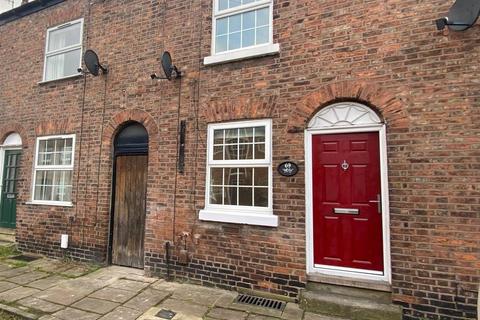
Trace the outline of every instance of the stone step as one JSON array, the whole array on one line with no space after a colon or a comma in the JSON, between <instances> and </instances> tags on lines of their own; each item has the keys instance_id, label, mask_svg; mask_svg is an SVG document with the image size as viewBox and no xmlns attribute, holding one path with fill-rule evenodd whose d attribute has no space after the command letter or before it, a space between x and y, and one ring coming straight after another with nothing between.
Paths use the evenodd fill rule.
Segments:
<instances>
[{"instance_id":1,"label":"stone step","mask_svg":"<svg viewBox=\"0 0 480 320\"><path fill-rule=\"evenodd\" d=\"M3 242L7 242L14 243L15 241L15 229L1 228L0 229L0 241Z\"/></svg>"},{"instance_id":2,"label":"stone step","mask_svg":"<svg viewBox=\"0 0 480 320\"><path fill-rule=\"evenodd\" d=\"M301 293L300 300L300 304L306 311L333 317L339 317L354 320L402 320L402 313L400 307L392 304L390 294L386 292L340 286L321 284L312 284L308 283L306 290Z\"/></svg>"}]
</instances>

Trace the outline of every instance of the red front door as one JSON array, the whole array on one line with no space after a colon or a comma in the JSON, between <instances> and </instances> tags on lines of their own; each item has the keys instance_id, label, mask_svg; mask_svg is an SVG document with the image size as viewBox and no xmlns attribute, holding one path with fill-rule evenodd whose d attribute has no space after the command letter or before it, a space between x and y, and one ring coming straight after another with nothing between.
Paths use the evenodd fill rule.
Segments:
<instances>
[{"instance_id":1,"label":"red front door","mask_svg":"<svg viewBox=\"0 0 480 320\"><path fill-rule=\"evenodd\" d=\"M383 271L382 217L379 200L381 192L380 177L379 142L378 133L368 133L314 135L312 139L313 183L314 260L315 265L327 265L377 271Z\"/></svg>"}]
</instances>

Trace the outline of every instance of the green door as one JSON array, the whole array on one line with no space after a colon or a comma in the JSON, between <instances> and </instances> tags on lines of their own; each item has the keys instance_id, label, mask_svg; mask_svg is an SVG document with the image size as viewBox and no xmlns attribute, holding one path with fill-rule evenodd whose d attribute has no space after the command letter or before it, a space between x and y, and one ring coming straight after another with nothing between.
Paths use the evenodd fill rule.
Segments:
<instances>
[{"instance_id":1,"label":"green door","mask_svg":"<svg viewBox=\"0 0 480 320\"><path fill-rule=\"evenodd\" d=\"M3 184L1 192L0 215L0 227L11 228L15 228L16 224L16 209L17 187L18 172L21 154L21 150L5 150L5 157L3 173Z\"/></svg>"}]
</instances>

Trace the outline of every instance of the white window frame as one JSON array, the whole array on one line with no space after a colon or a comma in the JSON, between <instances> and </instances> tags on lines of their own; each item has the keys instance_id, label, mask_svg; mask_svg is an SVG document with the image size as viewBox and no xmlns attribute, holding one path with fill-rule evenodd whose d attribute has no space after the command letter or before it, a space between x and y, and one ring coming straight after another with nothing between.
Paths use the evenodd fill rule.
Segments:
<instances>
[{"instance_id":1,"label":"white window frame","mask_svg":"<svg viewBox=\"0 0 480 320\"><path fill-rule=\"evenodd\" d=\"M213 0L212 19L211 53L211 55L204 58L204 65L209 65L255 57L275 54L279 52L280 48L279 44L273 44L273 0L263 0L220 11L218 9L219 0ZM216 54L216 28L217 20L226 17L258 9L266 8L269 7L269 43L250 46L248 47L224 51Z\"/></svg>"},{"instance_id":2,"label":"white window frame","mask_svg":"<svg viewBox=\"0 0 480 320\"><path fill-rule=\"evenodd\" d=\"M47 30L44 59L44 64L42 82L47 82L65 79L79 76L82 73L78 73L58 78L50 79L46 80L47 68L47 59L52 56L69 52L71 51L80 49L80 57L78 66L80 69L82 61L83 46L84 18L79 19L75 20L53 27L47 29ZM51 32L74 25L79 23L81 24L80 29L80 39L79 44L73 45L60 49L49 52L48 49L49 41Z\"/></svg>"},{"instance_id":3,"label":"white window frame","mask_svg":"<svg viewBox=\"0 0 480 320\"><path fill-rule=\"evenodd\" d=\"M199 212L199 220L265 226L278 227L278 217L273 214L273 195L272 148L272 121L269 119L262 120L257 120L233 122L217 124L211 124L208 127L207 140L207 150L206 183L205 194L205 208ZM210 204L210 174L211 168L220 167L257 167L259 166L268 167L269 172L268 177L268 207L254 207L234 205L228 205ZM258 127L265 126L265 159L229 160L213 160L214 131L219 130L237 128L243 128Z\"/></svg>"},{"instance_id":4,"label":"white window frame","mask_svg":"<svg viewBox=\"0 0 480 320\"><path fill-rule=\"evenodd\" d=\"M33 178L32 183L32 189L31 202L28 204L52 205L55 206L71 206L74 204L72 202L60 201L55 201L35 200L35 188L37 172L39 170L59 170L72 170L72 186L73 184L74 161L75 159L75 142L76 138L75 134L70 134L68 135L57 135L37 137L36 142L34 162ZM42 165L38 165L38 156L40 141L56 139L69 139L72 138L72 161L70 165L47 165L49 166Z\"/></svg>"}]
</instances>

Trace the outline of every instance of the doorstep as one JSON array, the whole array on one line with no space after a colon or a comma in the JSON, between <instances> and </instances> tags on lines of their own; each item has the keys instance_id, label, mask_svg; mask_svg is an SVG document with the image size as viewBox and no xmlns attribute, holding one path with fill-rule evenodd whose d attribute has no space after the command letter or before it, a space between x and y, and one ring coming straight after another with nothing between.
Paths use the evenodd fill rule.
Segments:
<instances>
[{"instance_id":1,"label":"doorstep","mask_svg":"<svg viewBox=\"0 0 480 320\"><path fill-rule=\"evenodd\" d=\"M391 293L383 291L368 289L363 289L339 285L309 282L300 296L300 306L308 312L312 312L331 317L340 317L355 320L402 320L402 314L400 306L392 304Z\"/></svg>"}]
</instances>

